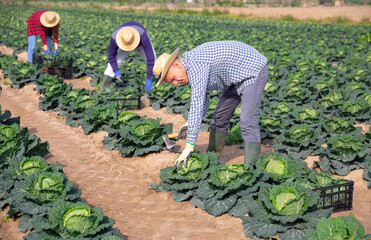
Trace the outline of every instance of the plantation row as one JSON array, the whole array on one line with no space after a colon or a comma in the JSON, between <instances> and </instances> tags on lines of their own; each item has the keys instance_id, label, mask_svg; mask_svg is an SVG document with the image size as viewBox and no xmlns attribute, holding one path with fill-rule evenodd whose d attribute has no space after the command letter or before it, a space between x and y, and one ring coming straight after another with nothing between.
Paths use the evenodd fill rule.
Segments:
<instances>
[{"instance_id":1,"label":"plantation row","mask_svg":"<svg viewBox=\"0 0 371 240\"><path fill-rule=\"evenodd\" d=\"M349 180L334 178L329 174L319 173L309 168L305 162L299 159L291 158L285 154L273 152L259 158L253 166L241 164L224 164L218 161L218 156L211 152L204 153L194 152L189 160L186 168L183 162L178 170L176 165L161 169L160 177L162 181L158 184L150 184L150 188L160 192L171 191L173 199L179 202L191 199L191 205L205 210L214 217L226 213L235 217L241 218L246 237L257 239L275 237L283 240L294 239L298 240L313 239L335 239L335 236L342 236L338 239L351 239L350 235L356 239L369 239L371 235L365 236L364 226L351 215L347 217L329 218L335 208L339 211L347 209L342 208L349 203ZM340 226L327 226L340 221ZM344 235L337 235L339 231L344 231ZM333 188L328 187L337 185Z\"/></svg>"},{"instance_id":2,"label":"plantation row","mask_svg":"<svg viewBox=\"0 0 371 240\"><path fill-rule=\"evenodd\" d=\"M20 128L20 117L12 118L9 110L2 112L0 107L0 209L10 205L7 217L20 218L19 229L22 233L34 229L24 239L32 240L69 239L79 239L83 238L109 240L120 239L118 228L111 228L116 221L104 215L100 207L90 208L80 197L82 193L80 189L73 187L74 183L68 180L60 163L48 164L43 157L49 152L49 143L40 141L36 135L31 135L27 128Z\"/></svg>"}]
</instances>

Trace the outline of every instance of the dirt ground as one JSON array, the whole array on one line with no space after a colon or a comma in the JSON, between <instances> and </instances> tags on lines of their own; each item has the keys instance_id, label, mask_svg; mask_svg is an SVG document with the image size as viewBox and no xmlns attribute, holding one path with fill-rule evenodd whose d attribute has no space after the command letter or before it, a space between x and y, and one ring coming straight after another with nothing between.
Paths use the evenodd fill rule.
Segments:
<instances>
[{"instance_id":1,"label":"dirt ground","mask_svg":"<svg viewBox=\"0 0 371 240\"><path fill-rule=\"evenodd\" d=\"M250 5L243 7L225 7L221 6L217 7L190 6L188 5L178 6L171 4L169 4L163 7L171 10L181 8L200 12L205 8L212 12L216 10L235 15L246 16L250 18L280 18L289 15L298 20L314 20L319 21L329 19L339 18L348 19L353 22L371 21L371 6L368 5L364 6L327 6L297 7L271 7L263 5L259 6L254 5ZM58 3L50 2L36 3L30 2L27 4L47 6L54 6L56 5L66 7L73 7L77 6L82 7L98 6L104 8L111 8L121 10L131 9L153 11L160 8L158 5L148 4L137 6L120 6L117 4L108 4L94 3L94 5L81 3Z\"/></svg>"},{"instance_id":2,"label":"dirt ground","mask_svg":"<svg viewBox=\"0 0 371 240\"><path fill-rule=\"evenodd\" d=\"M13 116L21 116L21 127L28 127L31 133L36 135L43 141L48 141L50 145L50 153L46 157L48 163L60 162L68 178L75 183L76 187L82 189L82 198L93 207L97 206L103 209L104 214L116 220L115 227L119 228L122 234L131 240L144 239L166 239L229 240L246 239L243 229L241 220L225 214L219 217L214 217L203 210L191 206L190 201L179 203L172 199L171 193L158 193L148 189L148 183L155 183L159 182L160 169L172 164L182 150L185 144L185 140L177 141L176 154L165 151L141 157L123 158L118 151L109 151L104 148L102 142L105 132L93 133L89 135L84 134L81 127L73 128L65 125L64 120L57 116L56 112L41 111L38 106L39 102L39 95L33 90L36 85L30 84L21 89L15 90L5 83L10 83L10 79L4 79L2 72L0 78L0 84L3 88L0 103L2 110L10 110ZM346 178L355 181L355 186L353 200L353 214L366 227L366 232L371 233L371 194L367 187L367 182L362 179L363 170L354 170ZM135 111L139 114L152 118L161 118L163 123L173 123L174 132L186 122L180 114L169 114L163 109L156 111L145 105L141 110ZM1 221L0 239L7 240L21 240L25 234L20 232L17 227L17 222L11 219L7 222ZM239 149L235 146L226 146L221 156L220 160L227 163L243 163L243 149ZM196 148L205 152L208 142L208 133L200 132ZM79 88L90 88L89 78L66 80ZM3 46L0 51L11 55L12 50ZM271 147L262 145L262 152L272 151ZM310 166L317 157L311 157L306 160ZM20 53L19 60L25 61L26 53ZM334 214L334 216L349 215L348 211ZM6 215L6 209L0 212L0 218Z\"/></svg>"}]
</instances>

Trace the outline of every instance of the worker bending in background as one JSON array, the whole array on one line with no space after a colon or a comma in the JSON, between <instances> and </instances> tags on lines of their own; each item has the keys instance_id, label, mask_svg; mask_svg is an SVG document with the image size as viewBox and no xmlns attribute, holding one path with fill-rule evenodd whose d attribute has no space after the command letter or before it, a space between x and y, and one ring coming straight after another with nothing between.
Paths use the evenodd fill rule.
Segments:
<instances>
[{"instance_id":1,"label":"worker bending in background","mask_svg":"<svg viewBox=\"0 0 371 240\"><path fill-rule=\"evenodd\" d=\"M244 140L244 164L253 164L255 160L261 153L261 142L258 115L259 108L264 89L269 75L268 70L267 59L254 48L244 43L236 41L216 41L203 44L191 50L186 52L179 58L179 49L177 49L170 55L166 53L162 54L155 63L154 69L154 73L160 77L157 83L157 86L163 82L172 83L176 86L182 83L189 83L191 88L192 93L188 119L187 141L186 146L180 156L176 159L175 164L179 166L182 161L187 161L189 156L194 150L202 120L208 109L209 101L207 90L222 90L220 97L213 116L209 139L209 143L207 151L212 151L220 154L225 144L231 118L237 106L241 103L241 110L240 119L241 133Z\"/></svg>"},{"instance_id":2,"label":"worker bending in background","mask_svg":"<svg viewBox=\"0 0 371 240\"><path fill-rule=\"evenodd\" d=\"M109 62L104 74L103 78L100 84L100 90L102 93L105 89L113 87L114 79L122 81L122 76L119 70L120 66L127 56L130 51L136 50L146 62L147 66L145 86L146 91L152 91L152 87L153 87L151 78L153 73L153 67L156 59L156 55L153 47L146 30L140 23L131 21L133 22L126 22L116 29L112 34L110 40L108 54L108 60Z\"/></svg>"},{"instance_id":3,"label":"worker bending in background","mask_svg":"<svg viewBox=\"0 0 371 240\"><path fill-rule=\"evenodd\" d=\"M53 36L54 44L54 54L58 54L58 40L59 30L60 16L55 12L44 10L38 10L31 15L28 20L27 31L28 40L27 61L33 63L33 56L36 48L37 40L37 35L40 35L42 41L43 49L45 54L49 54L52 49L52 41L51 37Z\"/></svg>"}]
</instances>

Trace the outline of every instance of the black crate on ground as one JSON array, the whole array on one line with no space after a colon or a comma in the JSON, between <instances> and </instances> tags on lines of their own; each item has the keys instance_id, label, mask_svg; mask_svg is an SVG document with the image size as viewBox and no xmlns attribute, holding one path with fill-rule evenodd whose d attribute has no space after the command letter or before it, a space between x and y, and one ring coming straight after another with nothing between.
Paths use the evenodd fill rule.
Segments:
<instances>
[{"instance_id":1,"label":"black crate on ground","mask_svg":"<svg viewBox=\"0 0 371 240\"><path fill-rule=\"evenodd\" d=\"M43 56L36 53L34 53L33 58L33 63L42 66L41 73L48 73L51 75L57 75L62 77L66 79L72 79L73 77L73 70L72 65L73 61L72 57L64 58L58 55L47 55Z\"/></svg>"},{"instance_id":2,"label":"black crate on ground","mask_svg":"<svg viewBox=\"0 0 371 240\"><path fill-rule=\"evenodd\" d=\"M40 65L44 67L49 67L68 68L72 68L73 59L70 57L65 57L55 54L44 55L40 55L35 52L33 56L33 63L36 64Z\"/></svg>"},{"instance_id":3,"label":"black crate on ground","mask_svg":"<svg viewBox=\"0 0 371 240\"><path fill-rule=\"evenodd\" d=\"M320 193L320 199L319 203L317 207L319 209L324 209L333 208L333 212L336 212L352 210L353 196L354 182L352 181L347 182L349 183L340 184L324 187L313 189L313 191L319 191Z\"/></svg>"},{"instance_id":4,"label":"black crate on ground","mask_svg":"<svg viewBox=\"0 0 371 240\"><path fill-rule=\"evenodd\" d=\"M65 79L72 79L73 77L73 75L72 68L68 69L52 67L42 67L41 69L41 73L47 73L51 75L57 75L64 78Z\"/></svg>"},{"instance_id":5,"label":"black crate on ground","mask_svg":"<svg viewBox=\"0 0 371 240\"><path fill-rule=\"evenodd\" d=\"M109 101L113 101L119 103L119 109L124 110L122 109L131 110L137 110L141 109L141 95L139 94L135 97L125 99L121 98L113 99L106 99Z\"/></svg>"}]
</instances>

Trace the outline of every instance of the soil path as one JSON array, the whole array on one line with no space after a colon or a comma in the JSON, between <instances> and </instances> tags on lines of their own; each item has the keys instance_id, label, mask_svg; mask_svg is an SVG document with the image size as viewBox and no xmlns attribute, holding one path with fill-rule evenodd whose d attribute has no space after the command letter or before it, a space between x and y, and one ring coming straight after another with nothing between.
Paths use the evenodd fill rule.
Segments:
<instances>
[{"instance_id":1,"label":"soil path","mask_svg":"<svg viewBox=\"0 0 371 240\"><path fill-rule=\"evenodd\" d=\"M0 76L0 83L3 89L0 101L3 110L10 110L14 116L21 116L21 127L28 127L31 133L36 135L43 141L48 141L50 145L50 153L45 157L49 163L60 162L68 178L76 184L82 191L82 198L86 200L89 205L101 207L105 215L117 220L115 225L129 240L144 239L203 239L230 240L245 239L241 220L227 215L215 217L200 209L191 206L190 201L179 203L173 200L170 193L157 193L147 188L149 183L159 182L160 169L172 164L185 145L184 139L178 142L177 153L172 153L165 151L141 157L123 158L118 151L108 151L104 149L102 141L106 133L102 132L85 135L81 128L73 128L65 125L64 120L57 116L57 112L46 112L39 109L39 95L33 90L35 85L31 84L17 90L3 83L11 81ZM371 195L366 186L366 181L362 180L362 170L354 171L346 177L355 181L353 213L364 224L367 232L371 233ZM161 118L163 123L173 123L175 131L184 124L185 120L181 115L166 113L164 109L156 112L149 106L135 112L151 118ZM2 223L0 230L0 239L7 240L21 240L24 235L18 231L16 222L11 219L9 223ZM243 163L243 149L239 149L234 146L226 146L221 157L221 161L232 163ZM208 133L201 132L196 149L206 151L208 140ZM78 87L90 88L89 78L68 80ZM262 144L263 152L268 152L272 149ZM346 215L350 212L342 212L335 215ZM24 57L24 53L20 54L20 61ZM0 216L4 216L6 211L2 211ZM309 162L316 158L310 158Z\"/></svg>"}]
</instances>

